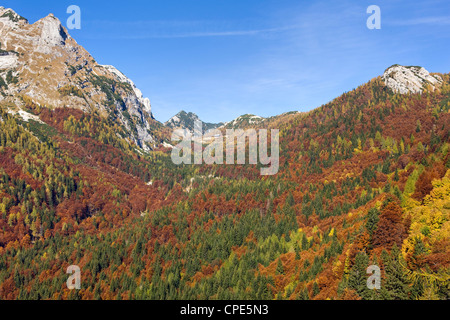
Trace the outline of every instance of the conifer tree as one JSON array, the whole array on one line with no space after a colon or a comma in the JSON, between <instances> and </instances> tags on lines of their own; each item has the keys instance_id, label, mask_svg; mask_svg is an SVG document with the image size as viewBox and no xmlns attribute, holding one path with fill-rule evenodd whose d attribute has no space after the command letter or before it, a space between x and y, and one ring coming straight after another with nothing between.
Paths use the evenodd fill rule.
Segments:
<instances>
[{"instance_id":1,"label":"conifer tree","mask_svg":"<svg viewBox=\"0 0 450 320\"><path fill-rule=\"evenodd\" d=\"M395 243L390 254L383 250L382 256L385 267L385 279L383 287L384 294L385 298L393 300L405 300L409 299L410 288L410 284L404 269L403 270L405 263L400 251Z\"/></svg>"},{"instance_id":2,"label":"conifer tree","mask_svg":"<svg viewBox=\"0 0 450 320\"><path fill-rule=\"evenodd\" d=\"M276 271L277 274L283 274L284 272L283 264L282 263L281 259L278 259L278 261Z\"/></svg>"},{"instance_id":3,"label":"conifer tree","mask_svg":"<svg viewBox=\"0 0 450 320\"><path fill-rule=\"evenodd\" d=\"M355 258L355 263L350 271L348 281L348 287L355 290L360 297L367 300L370 296L369 288L368 290L367 286L367 274L366 272L369 265L369 260L368 255L360 251Z\"/></svg>"}]
</instances>

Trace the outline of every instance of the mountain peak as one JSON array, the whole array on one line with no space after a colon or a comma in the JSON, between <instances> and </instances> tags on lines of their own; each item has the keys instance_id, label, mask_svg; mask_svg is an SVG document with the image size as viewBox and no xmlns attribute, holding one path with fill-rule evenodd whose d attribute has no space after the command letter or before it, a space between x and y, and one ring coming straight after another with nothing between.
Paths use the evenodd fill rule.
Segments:
<instances>
[{"instance_id":1,"label":"mountain peak","mask_svg":"<svg viewBox=\"0 0 450 320\"><path fill-rule=\"evenodd\" d=\"M8 102L20 108L26 104L18 97L25 97L37 105L44 105L52 108L75 108L87 112L98 111L103 117L109 117L115 121L129 133L128 139L145 150L155 146L155 139L151 132L151 124L155 123L151 113L150 100L143 97L142 93L129 78L112 66L100 66L90 54L71 37L58 18L50 14L32 24L18 22L20 17L11 10L2 8L0 12L0 37L1 41L0 56L0 79L7 79L5 85L0 86L0 102Z\"/></svg>"},{"instance_id":2,"label":"mountain peak","mask_svg":"<svg viewBox=\"0 0 450 320\"><path fill-rule=\"evenodd\" d=\"M223 123L217 123L219 124L211 123L207 123L200 120L196 114L192 112L187 112L182 110L171 118L165 123L166 126L173 129L183 129L186 134L194 131L194 127L195 121L202 121L203 127L203 132L213 129L217 128L223 125Z\"/></svg>"},{"instance_id":3,"label":"mountain peak","mask_svg":"<svg viewBox=\"0 0 450 320\"><path fill-rule=\"evenodd\" d=\"M193 129L193 124L195 120L199 120L199 117L194 113L182 110L168 120L165 124L166 125L172 128L182 128Z\"/></svg>"},{"instance_id":4,"label":"mountain peak","mask_svg":"<svg viewBox=\"0 0 450 320\"><path fill-rule=\"evenodd\" d=\"M182 110L177 114L178 116L183 115L191 117L198 118L198 115L192 112L187 112L183 110Z\"/></svg>"},{"instance_id":5,"label":"mountain peak","mask_svg":"<svg viewBox=\"0 0 450 320\"><path fill-rule=\"evenodd\" d=\"M427 85L433 90L443 82L442 78L437 75L431 75L425 68L418 66L408 66L394 65L385 70L382 77L387 87L397 93L404 94L413 93L422 93Z\"/></svg>"},{"instance_id":6,"label":"mountain peak","mask_svg":"<svg viewBox=\"0 0 450 320\"><path fill-rule=\"evenodd\" d=\"M39 49L44 50L46 53L52 50L48 47L59 46L64 46L66 40L69 36L67 32L61 23L59 19L55 17L51 12L49 15L39 20L35 23L41 30L40 42Z\"/></svg>"},{"instance_id":7,"label":"mountain peak","mask_svg":"<svg viewBox=\"0 0 450 320\"><path fill-rule=\"evenodd\" d=\"M253 125L258 124L265 120L265 118L256 115L250 114L244 114L231 121L226 123L224 126L227 128L241 128L246 127L250 125Z\"/></svg>"}]
</instances>

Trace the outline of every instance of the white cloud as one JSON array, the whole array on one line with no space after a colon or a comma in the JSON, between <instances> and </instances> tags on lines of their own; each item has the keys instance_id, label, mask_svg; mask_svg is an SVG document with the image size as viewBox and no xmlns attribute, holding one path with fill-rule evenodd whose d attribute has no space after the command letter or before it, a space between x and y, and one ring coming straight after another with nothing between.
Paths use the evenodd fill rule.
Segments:
<instances>
[{"instance_id":1,"label":"white cloud","mask_svg":"<svg viewBox=\"0 0 450 320\"><path fill-rule=\"evenodd\" d=\"M281 32L291 30L300 27L295 25L283 25L272 27L255 27L253 23L247 23L240 21L203 21L199 20L191 21L162 20L134 21L118 21L96 20L94 21L88 21L87 24L94 25L100 33L88 37L88 38L99 37L103 39L110 37L101 32L103 28L106 32L107 31L133 28L135 30L133 34L122 34L116 32L110 35L111 38L118 39L128 39L132 40L147 39L172 38L218 37L243 36L253 36Z\"/></svg>"}]
</instances>

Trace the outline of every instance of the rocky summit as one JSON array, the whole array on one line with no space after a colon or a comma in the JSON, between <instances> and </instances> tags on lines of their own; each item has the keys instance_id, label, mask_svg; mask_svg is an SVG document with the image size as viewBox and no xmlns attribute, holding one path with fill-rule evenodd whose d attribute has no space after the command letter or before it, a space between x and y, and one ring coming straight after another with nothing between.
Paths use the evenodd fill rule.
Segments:
<instances>
[{"instance_id":1,"label":"rocky summit","mask_svg":"<svg viewBox=\"0 0 450 320\"><path fill-rule=\"evenodd\" d=\"M202 125L202 134L210 130L215 129L223 125L223 123L208 123L204 122L194 113L190 112L186 112L182 110L166 122L165 121L165 126L172 129L176 129L180 132L183 132L183 135L186 136L194 133L195 127L195 122L199 120Z\"/></svg>"},{"instance_id":2,"label":"rocky summit","mask_svg":"<svg viewBox=\"0 0 450 320\"><path fill-rule=\"evenodd\" d=\"M404 94L413 93L422 93L425 88L427 87L433 90L441 84L443 80L439 75L431 75L425 68L417 66L406 66L394 65L387 69L384 73L382 77L387 87L397 93Z\"/></svg>"}]
</instances>

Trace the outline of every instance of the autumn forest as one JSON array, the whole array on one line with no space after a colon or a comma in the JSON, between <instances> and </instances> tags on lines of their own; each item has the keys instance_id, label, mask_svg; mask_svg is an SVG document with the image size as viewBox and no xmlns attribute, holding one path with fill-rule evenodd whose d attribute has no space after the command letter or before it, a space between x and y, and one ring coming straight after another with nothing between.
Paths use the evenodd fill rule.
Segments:
<instances>
[{"instance_id":1,"label":"autumn forest","mask_svg":"<svg viewBox=\"0 0 450 320\"><path fill-rule=\"evenodd\" d=\"M379 77L310 112L296 114L277 122L276 118L267 126L280 129L280 170L275 176L260 176L258 165L174 165L170 157L170 149L162 146L146 152L126 139L125 129L113 119L96 112L87 113L75 108L56 108L38 105L26 96L21 96L25 111L36 117L27 121L7 110L12 105L0 105L0 299L82 299L126 300L131 299L171 300L178 299L339 300L385 300L450 299L450 75L442 74L444 84L438 89L412 94L393 93ZM72 264L81 268L81 290L68 290L66 270ZM374 290L367 287L367 269L372 264L381 269L381 287ZM161 139L168 135L167 128L155 125L154 134Z\"/></svg>"}]
</instances>

